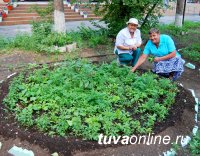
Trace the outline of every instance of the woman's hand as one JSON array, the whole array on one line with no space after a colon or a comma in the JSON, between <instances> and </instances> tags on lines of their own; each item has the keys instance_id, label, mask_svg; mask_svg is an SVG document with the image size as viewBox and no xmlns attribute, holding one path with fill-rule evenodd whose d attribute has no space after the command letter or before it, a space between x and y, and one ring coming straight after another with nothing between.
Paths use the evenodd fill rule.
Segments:
<instances>
[{"instance_id":1,"label":"woman's hand","mask_svg":"<svg viewBox=\"0 0 200 156\"><path fill-rule=\"evenodd\" d=\"M154 62L157 62L170 59L171 58L176 57L176 50L174 50L174 51L167 55L160 57L156 57L154 58Z\"/></svg>"},{"instance_id":2,"label":"woman's hand","mask_svg":"<svg viewBox=\"0 0 200 156\"><path fill-rule=\"evenodd\" d=\"M154 60L154 62L158 62L161 61L160 57L155 57Z\"/></svg>"},{"instance_id":3,"label":"woman's hand","mask_svg":"<svg viewBox=\"0 0 200 156\"><path fill-rule=\"evenodd\" d=\"M136 68L133 67L131 70L131 72L135 72Z\"/></svg>"},{"instance_id":4,"label":"woman's hand","mask_svg":"<svg viewBox=\"0 0 200 156\"><path fill-rule=\"evenodd\" d=\"M131 70L131 72L135 72L136 69L143 63L144 63L148 56L149 55L142 54L136 64Z\"/></svg>"}]
</instances>

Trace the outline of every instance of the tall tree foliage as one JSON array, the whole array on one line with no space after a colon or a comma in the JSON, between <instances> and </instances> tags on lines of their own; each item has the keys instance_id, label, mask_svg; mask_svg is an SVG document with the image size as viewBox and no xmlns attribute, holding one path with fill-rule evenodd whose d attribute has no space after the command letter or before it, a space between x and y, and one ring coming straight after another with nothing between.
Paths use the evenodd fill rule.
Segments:
<instances>
[{"instance_id":1,"label":"tall tree foliage","mask_svg":"<svg viewBox=\"0 0 200 156\"><path fill-rule=\"evenodd\" d=\"M161 16L161 12L163 8L163 0L115 0L109 1L111 0L98 0L105 5L97 5L96 11L104 16L102 20L106 22L108 25L109 31L111 36L116 36L116 35L119 31L121 29L126 26L126 22L131 18L133 17L138 19L140 24L141 24L141 29L144 31L156 25L157 25L159 17Z\"/></svg>"}]
</instances>

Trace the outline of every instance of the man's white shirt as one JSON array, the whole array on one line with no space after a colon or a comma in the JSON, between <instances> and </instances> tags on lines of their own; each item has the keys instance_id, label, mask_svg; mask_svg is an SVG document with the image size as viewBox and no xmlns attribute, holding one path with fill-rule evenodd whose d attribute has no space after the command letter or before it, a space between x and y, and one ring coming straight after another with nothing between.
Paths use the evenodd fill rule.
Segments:
<instances>
[{"instance_id":1,"label":"man's white shirt","mask_svg":"<svg viewBox=\"0 0 200 156\"><path fill-rule=\"evenodd\" d=\"M137 44L141 44L142 42L140 30L138 29L135 30L133 38L131 38L131 35L127 26L126 28L122 29L118 34L116 38L116 40L114 52L117 50L118 50L118 54L127 53L128 53L132 54L132 50L121 50L116 47L119 46L133 46Z\"/></svg>"}]
</instances>

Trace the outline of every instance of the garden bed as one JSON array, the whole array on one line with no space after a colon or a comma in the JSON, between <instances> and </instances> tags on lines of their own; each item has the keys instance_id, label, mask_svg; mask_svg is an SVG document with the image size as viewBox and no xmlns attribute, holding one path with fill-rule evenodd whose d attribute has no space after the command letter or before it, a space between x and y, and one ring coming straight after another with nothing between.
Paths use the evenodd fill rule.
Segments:
<instances>
[{"instance_id":1,"label":"garden bed","mask_svg":"<svg viewBox=\"0 0 200 156\"><path fill-rule=\"evenodd\" d=\"M12 77L1 84L0 106L1 122L1 126L0 135L2 135L6 137L11 137L13 138L18 137L22 139L22 140L26 140L32 143L35 143L47 148L52 152L58 151L59 152L65 155L70 155L75 151L85 151L100 148L104 148L105 146L100 145L95 141L87 141L80 138L82 137L75 137L71 136L67 137L60 137L58 136L50 137L45 133L38 132L38 130L32 126L28 129L19 125L16 121L13 116L10 112L3 112L4 108L5 110L5 105L2 105L2 101L4 98L8 93L8 88ZM175 98L175 104L173 104L169 111L169 113L164 121L160 122L156 121L153 130L154 133L157 134L169 127L175 125L173 124L178 124L181 119L184 109L188 109L190 112L194 113L194 100L190 92L181 87L177 87L179 91ZM191 121L187 122L189 123L188 127L193 128L194 122L195 121ZM133 116L133 118L138 118L138 116ZM131 108L129 108L129 112L131 112Z\"/></svg>"}]
</instances>

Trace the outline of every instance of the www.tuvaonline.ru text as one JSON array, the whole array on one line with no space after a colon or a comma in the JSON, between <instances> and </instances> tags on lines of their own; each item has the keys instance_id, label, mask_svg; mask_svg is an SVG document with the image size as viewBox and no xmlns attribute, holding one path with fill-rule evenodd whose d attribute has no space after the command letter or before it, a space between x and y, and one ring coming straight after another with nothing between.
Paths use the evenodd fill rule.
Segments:
<instances>
[{"instance_id":1,"label":"www.tuvaonline.ru text","mask_svg":"<svg viewBox=\"0 0 200 156\"><path fill-rule=\"evenodd\" d=\"M99 138L98 141L99 144L144 144L148 145L155 144L164 144L166 145L171 143L172 144L177 144L182 142L184 138L184 136L180 136L182 135L176 137L173 141L169 135L162 136L160 135L155 135L155 136L152 134L145 135L141 135L135 136L137 135L127 136L108 136L101 134L100 134L98 138Z\"/></svg>"}]
</instances>

